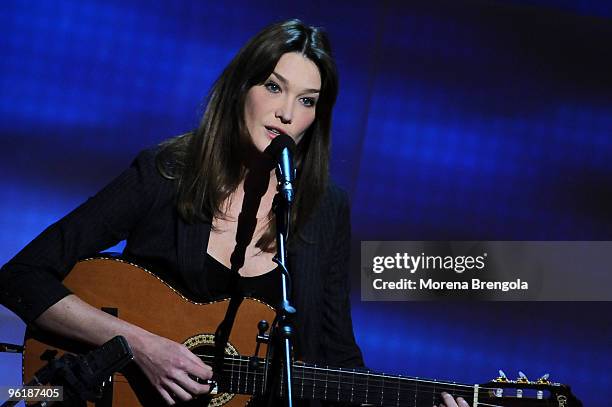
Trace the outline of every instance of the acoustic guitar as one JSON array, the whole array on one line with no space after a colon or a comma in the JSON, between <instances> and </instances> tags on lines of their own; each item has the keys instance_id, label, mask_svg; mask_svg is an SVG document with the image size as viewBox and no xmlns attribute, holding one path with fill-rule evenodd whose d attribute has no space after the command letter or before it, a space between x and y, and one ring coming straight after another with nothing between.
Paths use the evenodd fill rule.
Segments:
<instances>
[{"instance_id":1,"label":"acoustic guitar","mask_svg":"<svg viewBox=\"0 0 612 407\"><path fill-rule=\"evenodd\" d=\"M185 345L221 375L217 379L217 393L202 397L185 404L191 406L244 406L253 402L253 397L266 394L264 377L268 372L264 359L266 347L264 343L256 356L256 340L259 320L273 321L275 316L273 308L258 300L245 298L238 309L222 362L223 366L215 366L214 349L214 333L226 314L230 300L201 303L191 301L151 272L136 265L118 259L97 258L80 261L63 281L66 286L85 301L96 307L113 311L122 319ZM294 394L296 398L347 402L355 405L430 407L437 403L441 391L464 397L474 407L484 406L567 407L582 406L567 386L542 378L535 382L522 378L515 381L507 379L504 375L486 383L474 385L394 375L298 362L294 362L292 369ZM112 394L106 398L108 406L162 406L166 405L134 362L104 385ZM23 382L29 382L36 371L47 363L40 358L47 349L60 352L83 353L89 350L82 345L49 334L27 330L23 358ZM276 395L282 397L282 385Z\"/></svg>"}]
</instances>

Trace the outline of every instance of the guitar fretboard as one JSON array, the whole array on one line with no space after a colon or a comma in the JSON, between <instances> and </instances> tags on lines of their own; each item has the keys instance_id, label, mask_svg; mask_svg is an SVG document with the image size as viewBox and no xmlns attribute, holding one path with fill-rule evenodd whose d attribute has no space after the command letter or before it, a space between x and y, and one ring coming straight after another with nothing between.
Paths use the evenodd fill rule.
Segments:
<instances>
[{"instance_id":1,"label":"guitar fretboard","mask_svg":"<svg viewBox=\"0 0 612 407\"><path fill-rule=\"evenodd\" d=\"M462 396L472 404L475 387L477 392L484 390L475 386L409 377L388 375L355 369L337 368L298 363L293 364L293 385L295 397L302 399L313 399L385 406L401 406L412 407L438 405L441 392L445 391L457 396ZM254 365L248 357L234 356L225 356L222 376L218 378L219 391L240 394L261 395L265 393L264 383L265 363L258 359ZM206 363L213 364L213 356L200 355ZM280 397L285 389L280 388Z\"/></svg>"}]
</instances>

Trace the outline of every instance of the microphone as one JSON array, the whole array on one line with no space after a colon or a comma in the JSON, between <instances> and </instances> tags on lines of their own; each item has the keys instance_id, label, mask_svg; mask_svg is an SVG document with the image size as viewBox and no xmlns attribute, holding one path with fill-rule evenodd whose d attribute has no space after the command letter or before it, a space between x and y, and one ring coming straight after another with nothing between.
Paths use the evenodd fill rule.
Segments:
<instances>
[{"instance_id":1,"label":"microphone","mask_svg":"<svg viewBox=\"0 0 612 407\"><path fill-rule=\"evenodd\" d=\"M296 172L293 162L293 157L296 148L296 144L292 138L285 134L281 134L274 138L266 150L271 155L275 162L276 166L276 175L278 183L278 191L288 205L291 205L294 199L294 192L293 185L295 180Z\"/></svg>"}]
</instances>

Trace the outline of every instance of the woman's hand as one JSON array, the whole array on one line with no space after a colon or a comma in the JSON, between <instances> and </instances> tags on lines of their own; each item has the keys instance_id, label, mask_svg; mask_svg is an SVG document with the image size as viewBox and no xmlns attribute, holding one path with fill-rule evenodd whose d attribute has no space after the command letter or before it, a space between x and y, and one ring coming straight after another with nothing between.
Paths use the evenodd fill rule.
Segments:
<instances>
[{"instance_id":1,"label":"woman's hand","mask_svg":"<svg viewBox=\"0 0 612 407\"><path fill-rule=\"evenodd\" d=\"M204 363L185 346L163 337L152 334L140 338L133 346L135 361L153 385L169 405L173 405L178 401L188 401L198 395L210 393L210 385L197 383L190 375L198 378L203 381L212 378L212 368Z\"/></svg>"},{"instance_id":2,"label":"woman's hand","mask_svg":"<svg viewBox=\"0 0 612 407\"><path fill-rule=\"evenodd\" d=\"M118 334L126 338L133 352L136 362L149 380L169 405L174 405L177 400L186 401L198 395L207 393L211 390L209 385L200 384L188 375L204 380L212 378L212 369L204 363L183 345L149 332L137 326L110 315L86 303L74 295L68 295L45 311L35 322L36 327L73 339L96 346L101 345Z\"/></svg>"},{"instance_id":3,"label":"woman's hand","mask_svg":"<svg viewBox=\"0 0 612 407\"><path fill-rule=\"evenodd\" d=\"M443 392L442 393L443 403L440 404L439 407L470 407L469 403L466 401L461 397L457 397L457 399L454 399L449 393ZM437 406L432 406L435 407Z\"/></svg>"}]
</instances>

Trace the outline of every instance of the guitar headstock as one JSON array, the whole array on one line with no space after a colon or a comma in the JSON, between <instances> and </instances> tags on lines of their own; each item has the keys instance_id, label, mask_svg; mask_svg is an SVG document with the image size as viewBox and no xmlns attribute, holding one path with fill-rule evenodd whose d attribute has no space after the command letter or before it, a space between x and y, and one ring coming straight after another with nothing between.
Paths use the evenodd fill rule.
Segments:
<instances>
[{"instance_id":1,"label":"guitar headstock","mask_svg":"<svg viewBox=\"0 0 612 407\"><path fill-rule=\"evenodd\" d=\"M528 379L524 373L519 371L518 376L515 380L508 379L505 373L500 370L498 377L486 383L479 385L479 392L478 403L489 403L486 405L502 405L505 407L541 407L545 406L564 407L582 407L582 403L573 395L569 386L551 381L547 373L534 381Z\"/></svg>"}]
</instances>

